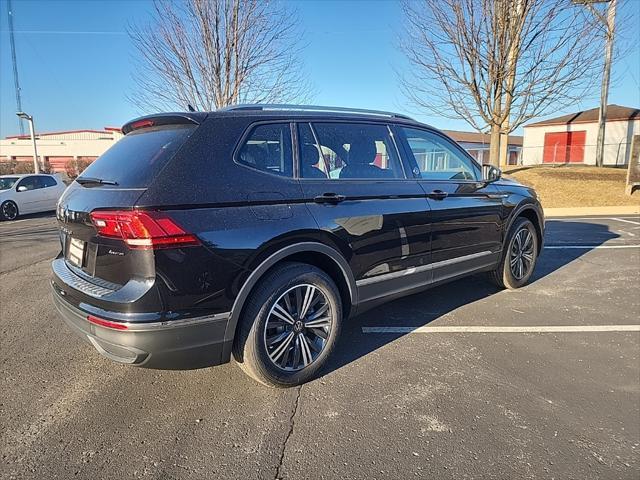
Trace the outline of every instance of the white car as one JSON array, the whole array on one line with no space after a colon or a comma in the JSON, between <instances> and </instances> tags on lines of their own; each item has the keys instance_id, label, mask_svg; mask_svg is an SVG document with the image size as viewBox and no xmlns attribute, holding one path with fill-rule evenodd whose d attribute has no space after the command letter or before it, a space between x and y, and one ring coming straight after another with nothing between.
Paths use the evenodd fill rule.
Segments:
<instances>
[{"instance_id":1,"label":"white car","mask_svg":"<svg viewBox=\"0 0 640 480\"><path fill-rule=\"evenodd\" d=\"M15 175L0 175L0 219L7 220L14 220L20 215L55 210L58 199L67 187L57 175L39 174L17 174Z\"/></svg>"}]
</instances>

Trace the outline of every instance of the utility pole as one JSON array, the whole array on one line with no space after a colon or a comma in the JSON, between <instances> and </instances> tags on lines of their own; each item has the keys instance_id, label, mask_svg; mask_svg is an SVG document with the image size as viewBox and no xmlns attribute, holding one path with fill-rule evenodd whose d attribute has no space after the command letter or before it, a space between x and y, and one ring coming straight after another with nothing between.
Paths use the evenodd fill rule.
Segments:
<instances>
[{"instance_id":1,"label":"utility pole","mask_svg":"<svg viewBox=\"0 0 640 480\"><path fill-rule=\"evenodd\" d=\"M608 99L608 95L614 38L615 18L616 12L617 0L611 0L607 10L606 25L606 36L605 59L601 90L601 99L599 113L599 119L598 134L596 156L596 165L601 168L604 163L605 127L606 121L606 114Z\"/></svg>"},{"instance_id":2,"label":"utility pole","mask_svg":"<svg viewBox=\"0 0 640 480\"><path fill-rule=\"evenodd\" d=\"M27 120L29 122L31 141L32 139L33 153L34 173L40 173L39 166L37 149L37 145L34 125L33 116L25 113L25 112L20 111L15 114L21 119Z\"/></svg>"},{"instance_id":3,"label":"utility pole","mask_svg":"<svg viewBox=\"0 0 640 480\"><path fill-rule=\"evenodd\" d=\"M585 5L591 12L603 25L605 29L606 40L605 49L605 59L603 69L603 74L601 88L601 96L599 112L598 129L598 133L596 149L596 166L602 167L604 163L604 156L605 134L609 84L615 32L615 18L616 14L617 0L573 0L574 3ZM609 3L605 17L598 9L593 7L593 3Z\"/></svg>"},{"instance_id":4,"label":"utility pole","mask_svg":"<svg viewBox=\"0 0 640 480\"><path fill-rule=\"evenodd\" d=\"M22 110L21 97L17 64L15 44L14 33L12 1L7 0L8 20L11 53L12 59L14 82L16 102L16 111L21 112ZM24 127L20 116L18 121L20 134L24 136Z\"/></svg>"}]
</instances>

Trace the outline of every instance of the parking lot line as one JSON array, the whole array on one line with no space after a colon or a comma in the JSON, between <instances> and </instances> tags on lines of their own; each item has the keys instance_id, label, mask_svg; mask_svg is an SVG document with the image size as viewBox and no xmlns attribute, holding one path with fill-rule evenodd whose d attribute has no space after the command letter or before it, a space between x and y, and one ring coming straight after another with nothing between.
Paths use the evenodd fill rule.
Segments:
<instances>
[{"instance_id":1,"label":"parking lot line","mask_svg":"<svg viewBox=\"0 0 640 480\"><path fill-rule=\"evenodd\" d=\"M561 221L569 222L579 220L618 220L625 221L619 217L554 217L550 216L545 218L546 220ZM640 219L640 217L634 216L630 218L636 218ZM632 220L628 220L626 221L632 222Z\"/></svg>"},{"instance_id":2,"label":"parking lot line","mask_svg":"<svg viewBox=\"0 0 640 480\"><path fill-rule=\"evenodd\" d=\"M432 326L412 327L408 326L380 327L362 327L362 333L369 334L391 333L398 334L450 333L572 333L595 332L640 332L640 325L578 325L576 326Z\"/></svg>"},{"instance_id":3,"label":"parking lot line","mask_svg":"<svg viewBox=\"0 0 640 480\"><path fill-rule=\"evenodd\" d=\"M620 222L628 223L636 225L640 225L640 222L636 221L628 220L630 219L616 218L618 217L614 218L612 216L612 219Z\"/></svg>"},{"instance_id":4,"label":"parking lot line","mask_svg":"<svg viewBox=\"0 0 640 480\"><path fill-rule=\"evenodd\" d=\"M574 245L569 244L565 245L545 245L543 249L621 249L636 248L640 248L640 244L638 245L578 245Z\"/></svg>"}]
</instances>

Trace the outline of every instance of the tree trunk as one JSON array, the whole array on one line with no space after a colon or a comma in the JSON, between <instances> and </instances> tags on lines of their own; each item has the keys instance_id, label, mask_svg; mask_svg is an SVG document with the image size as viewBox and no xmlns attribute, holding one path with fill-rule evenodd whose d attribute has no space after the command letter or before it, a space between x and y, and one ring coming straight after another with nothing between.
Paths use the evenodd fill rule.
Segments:
<instances>
[{"instance_id":1,"label":"tree trunk","mask_svg":"<svg viewBox=\"0 0 640 480\"><path fill-rule=\"evenodd\" d=\"M500 146L501 134L501 130L500 125L494 124L491 129L490 140L490 151L489 164L494 166L499 167Z\"/></svg>"},{"instance_id":2,"label":"tree trunk","mask_svg":"<svg viewBox=\"0 0 640 480\"><path fill-rule=\"evenodd\" d=\"M501 133L500 136L499 160L500 167L507 165L508 161L507 154L508 156L508 134L504 133Z\"/></svg>"}]
</instances>

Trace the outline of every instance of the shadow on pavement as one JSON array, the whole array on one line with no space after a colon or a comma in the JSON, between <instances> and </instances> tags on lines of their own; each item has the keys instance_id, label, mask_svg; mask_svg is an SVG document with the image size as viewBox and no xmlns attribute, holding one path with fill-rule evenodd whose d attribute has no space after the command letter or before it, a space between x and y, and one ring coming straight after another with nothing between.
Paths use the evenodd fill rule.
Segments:
<instances>
[{"instance_id":1,"label":"shadow on pavement","mask_svg":"<svg viewBox=\"0 0 640 480\"><path fill-rule=\"evenodd\" d=\"M1 225L10 225L17 222L21 220L33 219L44 218L55 218L55 211L50 211L46 212L42 212L30 214L20 215L15 221L10 221L0 220Z\"/></svg>"},{"instance_id":2,"label":"shadow on pavement","mask_svg":"<svg viewBox=\"0 0 640 480\"><path fill-rule=\"evenodd\" d=\"M500 291L484 274L477 274L387 303L345 322L336 350L323 373L327 374L348 364L404 336L405 334L389 334L367 335L361 332L361 326L399 326L420 327L428 324L464 305L488 298ZM549 220L546 224L545 246L574 245L586 245L594 247L621 236L611 231L607 225L594 223ZM591 248L583 249L546 249L542 251L530 283L534 283L539 280L550 275L587 253Z\"/></svg>"},{"instance_id":3,"label":"shadow on pavement","mask_svg":"<svg viewBox=\"0 0 640 480\"><path fill-rule=\"evenodd\" d=\"M56 222L55 212L45 212L43 213L31 214L22 216L14 221L0 221L0 242L19 241L27 238L35 242L43 244L47 242L58 238L58 228Z\"/></svg>"}]
</instances>

